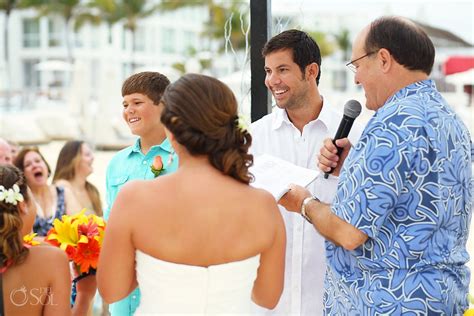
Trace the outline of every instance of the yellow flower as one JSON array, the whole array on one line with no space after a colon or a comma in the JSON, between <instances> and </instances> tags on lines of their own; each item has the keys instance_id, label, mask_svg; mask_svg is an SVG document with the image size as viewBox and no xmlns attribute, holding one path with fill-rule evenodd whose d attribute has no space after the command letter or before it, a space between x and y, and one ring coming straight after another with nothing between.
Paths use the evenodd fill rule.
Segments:
<instances>
[{"instance_id":1,"label":"yellow flower","mask_svg":"<svg viewBox=\"0 0 474 316\"><path fill-rule=\"evenodd\" d=\"M85 215L86 209L87 208L83 208L81 211L73 215L63 215L63 221L65 216L72 218L71 219L71 221L77 221L79 226L80 225L83 224L87 224L89 221L89 219L87 215Z\"/></svg>"},{"instance_id":2,"label":"yellow flower","mask_svg":"<svg viewBox=\"0 0 474 316\"><path fill-rule=\"evenodd\" d=\"M469 309L464 312L464 316L474 316L474 309Z\"/></svg>"},{"instance_id":3,"label":"yellow flower","mask_svg":"<svg viewBox=\"0 0 474 316\"><path fill-rule=\"evenodd\" d=\"M474 305L474 296L470 294L468 294L468 299L469 303Z\"/></svg>"},{"instance_id":4,"label":"yellow flower","mask_svg":"<svg viewBox=\"0 0 474 316\"><path fill-rule=\"evenodd\" d=\"M98 227L104 228L105 226L105 222L103 218L93 214L90 214L89 217Z\"/></svg>"},{"instance_id":5,"label":"yellow flower","mask_svg":"<svg viewBox=\"0 0 474 316\"><path fill-rule=\"evenodd\" d=\"M53 225L54 232L48 234L47 239L49 241L54 240L58 242L61 249L65 251L68 245L75 247L79 241L79 237L78 230L79 220L73 220L75 216L63 215L62 220L56 219L54 220Z\"/></svg>"},{"instance_id":6,"label":"yellow flower","mask_svg":"<svg viewBox=\"0 0 474 316\"><path fill-rule=\"evenodd\" d=\"M34 238L37 234L35 233L31 233L24 236L23 237L23 242L28 245L35 246L40 244L40 242L35 241Z\"/></svg>"}]
</instances>

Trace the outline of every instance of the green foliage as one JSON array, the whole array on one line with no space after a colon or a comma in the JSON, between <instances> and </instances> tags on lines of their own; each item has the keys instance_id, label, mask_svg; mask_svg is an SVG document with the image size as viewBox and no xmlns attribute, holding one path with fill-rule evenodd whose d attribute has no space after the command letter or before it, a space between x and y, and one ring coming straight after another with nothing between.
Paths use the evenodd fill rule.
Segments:
<instances>
[{"instance_id":1,"label":"green foliage","mask_svg":"<svg viewBox=\"0 0 474 316\"><path fill-rule=\"evenodd\" d=\"M241 6L241 1L226 1L204 0L163 0L159 7L163 11L171 11L180 9L186 7L207 7L209 14L209 19L202 35L212 39L222 40L218 48L222 51L226 48L226 43L230 42L234 50L243 49L246 45L246 41L245 34L248 30L249 26L249 7L247 3Z\"/></svg>"},{"instance_id":2,"label":"green foliage","mask_svg":"<svg viewBox=\"0 0 474 316\"><path fill-rule=\"evenodd\" d=\"M338 48L342 50L343 52L343 60L346 61L350 59L351 43L350 34L349 30L344 28L338 33L334 34L334 37L338 46Z\"/></svg>"},{"instance_id":3,"label":"green foliage","mask_svg":"<svg viewBox=\"0 0 474 316\"><path fill-rule=\"evenodd\" d=\"M173 64L172 63L172 68L177 70L180 74L180 75L184 75L186 72L185 64L181 62L177 62Z\"/></svg>"},{"instance_id":4,"label":"green foliage","mask_svg":"<svg viewBox=\"0 0 474 316\"><path fill-rule=\"evenodd\" d=\"M118 3L117 9L120 13L120 15L125 19L124 23L124 27L128 29L133 33L137 30L137 23L140 19L145 18L149 16L155 12L159 7L158 5L149 6L147 0L118 0L117 5Z\"/></svg>"},{"instance_id":5,"label":"green foliage","mask_svg":"<svg viewBox=\"0 0 474 316\"><path fill-rule=\"evenodd\" d=\"M307 32L317 43L320 48L321 54L321 56L327 56L332 54L335 50L336 44L328 38L328 37L325 33L317 31L307 31Z\"/></svg>"}]
</instances>

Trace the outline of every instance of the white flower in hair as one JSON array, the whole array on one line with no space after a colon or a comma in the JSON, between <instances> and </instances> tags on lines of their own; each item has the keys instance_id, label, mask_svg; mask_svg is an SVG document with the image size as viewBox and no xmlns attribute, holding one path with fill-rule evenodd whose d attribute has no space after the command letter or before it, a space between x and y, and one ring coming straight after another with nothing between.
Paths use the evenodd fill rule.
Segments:
<instances>
[{"instance_id":1,"label":"white flower in hair","mask_svg":"<svg viewBox=\"0 0 474 316\"><path fill-rule=\"evenodd\" d=\"M24 201L23 195L20 193L20 189L18 185L14 184L12 188L8 189L8 190L3 187L5 186L0 185L0 201L5 201L5 202L10 204L17 205L18 202L20 202Z\"/></svg>"}]
</instances>

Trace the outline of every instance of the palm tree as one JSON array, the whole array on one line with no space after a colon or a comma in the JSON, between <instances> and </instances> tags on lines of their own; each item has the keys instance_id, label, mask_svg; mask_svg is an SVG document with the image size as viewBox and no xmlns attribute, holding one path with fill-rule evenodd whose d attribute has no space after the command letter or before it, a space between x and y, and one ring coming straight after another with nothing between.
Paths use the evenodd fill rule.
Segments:
<instances>
[{"instance_id":1,"label":"palm tree","mask_svg":"<svg viewBox=\"0 0 474 316\"><path fill-rule=\"evenodd\" d=\"M206 34L207 32L212 39L224 39L224 42L220 46L221 51L227 48L229 42L232 49L240 50L246 48L248 41L249 23L248 19L249 15L249 7L245 5L243 12L237 3L233 3L228 7L217 5L214 8L214 12L212 16L212 20L208 22Z\"/></svg>"},{"instance_id":2,"label":"palm tree","mask_svg":"<svg viewBox=\"0 0 474 316\"><path fill-rule=\"evenodd\" d=\"M334 33L334 37L338 46L342 51L342 59L343 63L346 63L350 58L351 42L350 37L350 33L348 29L344 28L339 33L335 34ZM341 81L344 84L341 84L341 89L346 90L347 88L347 70L345 69L341 71L340 70Z\"/></svg>"},{"instance_id":3,"label":"palm tree","mask_svg":"<svg viewBox=\"0 0 474 316\"><path fill-rule=\"evenodd\" d=\"M88 10L84 12L76 18L75 28L78 29L82 26L83 23L90 23L94 25L98 25L102 22L106 23L108 27L108 43L111 44L112 42L112 29L113 25L119 21L124 18L123 11L124 10L120 10L119 5L116 0L92 0L87 3Z\"/></svg>"},{"instance_id":4,"label":"palm tree","mask_svg":"<svg viewBox=\"0 0 474 316\"><path fill-rule=\"evenodd\" d=\"M5 81L6 85L5 96L5 104L9 107L10 91L10 78L9 55L9 36L8 38L9 30L8 32L9 24L9 18L12 11L17 5L17 0L0 0L0 10L5 12L4 25L4 49L5 71Z\"/></svg>"},{"instance_id":5,"label":"palm tree","mask_svg":"<svg viewBox=\"0 0 474 316\"><path fill-rule=\"evenodd\" d=\"M343 61L348 61L350 58L350 52L351 46L350 33L348 29L344 28L338 33L334 34L334 37L339 48L340 49L342 50L343 54L342 59L343 57Z\"/></svg>"},{"instance_id":6,"label":"palm tree","mask_svg":"<svg viewBox=\"0 0 474 316\"><path fill-rule=\"evenodd\" d=\"M218 4L213 0L198 0L194 1L180 0L163 0L159 8L163 11L172 11L187 7L207 7L209 18L206 24L206 29L202 34L212 39L224 39L220 46L219 50L224 50L229 42L232 46L232 49L241 49L246 47L247 40L245 35L248 33L248 28L249 24L248 19L248 5L243 8L247 11L242 11L238 2L234 1L227 2L227 5L221 2L223 4Z\"/></svg>"},{"instance_id":7,"label":"palm tree","mask_svg":"<svg viewBox=\"0 0 474 316\"><path fill-rule=\"evenodd\" d=\"M331 55L334 51L335 50L334 43L329 40L325 33L318 31L308 31L307 33L313 38L314 38L318 45L320 49L321 56L325 57L323 56Z\"/></svg>"},{"instance_id":8,"label":"palm tree","mask_svg":"<svg viewBox=\"0 0 474 316\"><path fill-rule=\"evenodd\" d=\"M16 6L18 1L14 0L1 0L0 3L0 10L5 12L4 27L4 54L6 66L8 64L9 58L9 43L8 36L9 18L11 14L11 13Z\"/></svg>"},{"instance_id":9,"label":"palm tree","mask_svg":"<svg viewBox=\"0 0 474 316\"><path fill-rule=\"evenodd\" d=\"M58 15L63 18L65 26L65 41L67 53L67 59L69 63L73 63L73 56L72 47L70 39L70 35L72 27L72 24L75 18L83 13L85 9L81 4L81 0L27 0L30 2L35 3L38 10L40 16L54 15Z\"/></svg>"},{"instance_id":10,"label":"palm tree","mask_svg":"<svg viewBox=\"0 0 474 316\"><path fill-rule=\"evenodd\" d=\"M32 0L28 1L22 0L0 0L0 11L4 11L5 16L4 21L4 50L5 72L5 80L6 84L5 99L5 103L8 107L9 104L10 92L10 74L9 51L9 19L11 14L13 10L27 7L36 5L38 2L38 0Z\"/></svg>"},{"instance_id":11,"label":"palm tree","mask_svg":"<svg viewBox=\"0 0 474 316\"><path fill-rule=\"evenodd\" d=\"M158 5L148 6L146 0L120 0L116 3L118 4L117 8L118 12L117 14L125 19L124 27L130 31L132 36L132 46L131 65L133 71L136 65L134 58L134 54L136 46L136 37L137 23L140 19L145 18L151 15L158 9Z\"/></svg>"}]
</instances>

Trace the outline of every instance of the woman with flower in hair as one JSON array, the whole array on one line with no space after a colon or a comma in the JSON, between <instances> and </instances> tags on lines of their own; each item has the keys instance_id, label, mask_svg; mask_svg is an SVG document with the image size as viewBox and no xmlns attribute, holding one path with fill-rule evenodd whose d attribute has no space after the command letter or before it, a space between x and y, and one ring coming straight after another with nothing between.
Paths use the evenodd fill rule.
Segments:
<instances>
[{"instance_id":1,"label":"woman with flower in hair","mask_svg":"<svg viewBox=\"0 0 474 316\"><path fill-rule=\"evenodd\" d=\"M0 307L0 315L14 316L19 315L86 315L91 298L96 290L95 277L86 277L77 282L77 298L76 303L72 309L70 304L71 282L71 276L67 257L65 252L58 248L43 244L33 247L24 241L30 238L21 238L31 232L35 219L37 204L32 193L26 184L26 180L20 170L14 166L0 165L0 299L9 298L2 301L3 311ZM2 297L1 290L5 293Z\"/></svg>"},{"instance_id":2,"label":"woman with flower in hair","mask_svg":"<svg viewBox=\"0 0 474 316\"><path fill-rule=\"evenodd\" d=\"M0 265L1 273L0 277L3 293L0 297L3 301L1 315L71 315L71 310L69 302L70 288L70 279L69 268L66 254L58 248L47 246L41 246L29 247L24 244L22 237L31 231L35 217L36 205L23 176L15 166L0 165Z\"/></svg>"},{"instance_id":3,"label":"woman with flower in hair","mask_svg":"<svg viewBox=\"0 0 474 316\"><path fill-rule=\"evenodd\" d=\"M276 306L283 288L285 245L285 231L283 221L273 197L265 191L250 187L251 175L248 170L254 158L247 152L252 140L250 134L238 126L237 101L230 89L217 79L197 74L188 74L169 86L165 91L162 101L163 110L161 120L165 126L167 135L179 159L179 169L173 174L163 175L152 181L136 181L126 184L119 193L110 216L98 267L98 284L101 295L108 302L119 300L139 285L143 297L135 315L176 313L197 315L206 314L251 314L251 301L270 309Z\"/></svg>"}]
</instances>

